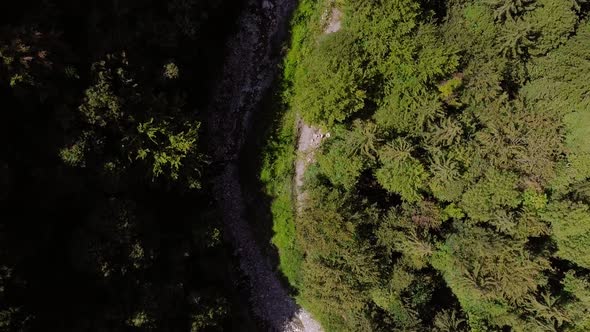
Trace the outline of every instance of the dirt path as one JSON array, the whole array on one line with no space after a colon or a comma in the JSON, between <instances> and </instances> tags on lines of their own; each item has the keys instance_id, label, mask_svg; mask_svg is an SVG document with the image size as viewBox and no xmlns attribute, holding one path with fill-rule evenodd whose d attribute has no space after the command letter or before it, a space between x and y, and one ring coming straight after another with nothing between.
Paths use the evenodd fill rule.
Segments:
<instances>
[{"instance_id":1,"label":"dirt path","mask_svg":"<svg viewBox=\"0 0 590 332\"><path fill-rule=\"evenodd\" d=\"M206 134L210 143L210 153L212 160L221 170L220 174L214 181L213 194L223 214L222 218L226 227L224 236L232 242L240 261L240 268L250 281L251 304L254 312L272 331L321 331L319 324L304 310L297 305L282 285L268 259L261 253L246 217L246 207L240 182L238 157L248 133L252 114L259 109L260 101L278 73L278 65L281 59L280 49L281 43L287 36L286 29L290 15L296 4L296 0L248 0L247 5L239 20L237 32L228 43L222 78L215 90L214 100L208 109L208 118L206 122Z\"/></svg>"},{"instance_id":2,"label":"dirt path","mask_svg":"<svg viewBox=\"0 0 590 332\"><path fill-rule=\"evenodd\" d=\"M328 23L325 28L324 33L327 34L333 33L339 31L341 28L342 12L337 7L333 7L330 12L330 17L329 15Z\"/></svg>"},{"instance_id":3,"label":"dirt path","mask_svg":"<svg viewBox=\"0 0 590 332\"><path fill-rule=\"evenodd\" d=\"M304 175L308 166L315 161L315 152L320 145L322 141L326 136L320 129L306 124L302 119L298 119L297 129L298 127L297 154L297 158L295 164L295 189L297 210L301 211L306 196L305 192L302 188L304 183Z\"/></svg>"},{"instance_id":4,"label":"dirt path","mask_svg":"<svg viewBox=\"0 0 590 332\"><path fill-rule=\"evenodd\" d=\"M303 189L304 177L305 172L308 166L315 161L314 155L324 139L330 137L330 133L323 133L319 128L306 124L299 116L297 119L298 136L297 143L297 159L295 165L295 193L297 210L300 212L307 195ZM328 17L324 17L325 23L324 34L328 34L336 32L341 29L342 12L338 8L334 7L324 14Z\"/></svg>"}]
</instances>

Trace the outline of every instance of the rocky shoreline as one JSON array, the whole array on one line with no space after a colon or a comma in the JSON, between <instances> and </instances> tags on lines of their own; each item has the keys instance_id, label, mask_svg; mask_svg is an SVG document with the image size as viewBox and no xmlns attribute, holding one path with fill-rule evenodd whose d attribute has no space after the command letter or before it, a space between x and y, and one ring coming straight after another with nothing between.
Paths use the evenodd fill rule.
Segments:
<instances>
[{"instance_id":1,"label":"rocky shoreline","mask_svg":"<svg viewBox=\"0 0 590 332\"><path fill-rule=\"evenodd\" d=\"M221 168L220 174L215 180L214 195L225 224L225 237L231 242L240 261L240 268L250 281L250 300L254 314L273 331L321 331L319 324L304 310L298 306L281 283L268 259L263 255L257 244L250 225L246 219L246 207L240 182L238 157L248 134L251 123L250 118L259 108L261 100L278 74L278 66L281 60L280 46L287 36L288 21L296 5L296 0L271 0L261 1L249 0L239 20L237 32L227 43L227 52L222 77L215 91L215 97L208 110L206 125L206 133L210 140L211 149L209 153L213 162Z\"/></svg>"}]
</instances>

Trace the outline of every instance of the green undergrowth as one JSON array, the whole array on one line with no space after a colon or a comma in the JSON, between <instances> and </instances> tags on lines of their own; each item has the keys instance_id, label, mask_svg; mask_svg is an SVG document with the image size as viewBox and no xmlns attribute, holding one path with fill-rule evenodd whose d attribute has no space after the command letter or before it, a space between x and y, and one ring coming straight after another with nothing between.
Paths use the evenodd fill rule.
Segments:
<instances>
[{"instance_id":1,"label":"green undergrowth","mask_svg":"<svg viewBox=\"0 0 590 332\"><path fill-rule=\"evenodd\" d=\"M302 255L295 242L296 235L295 228L295 207L293 197L293 188L294 164L296 160L297 120L297 114L291 106L292 100L292 85L300 62L310 50L314 39L321 31L320 21L321 7L331 5L325 1L311 0L301 0L291 20L291 40L289 50L284 60L280 88L277 92L279 101L275 106L272 133L264 150L262 168L260 174L261 180L265 184L267 193L273 198L271 209L274 235L271 242L277 247L280 258L280 269L294 288L299 286Z\"/></svg>"}]
</instances>

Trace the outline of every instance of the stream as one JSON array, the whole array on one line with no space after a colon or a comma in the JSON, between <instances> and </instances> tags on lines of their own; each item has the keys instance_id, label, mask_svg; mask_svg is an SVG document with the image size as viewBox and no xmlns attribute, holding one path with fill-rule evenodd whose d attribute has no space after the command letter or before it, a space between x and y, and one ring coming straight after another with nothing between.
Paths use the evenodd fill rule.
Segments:
<instances>
[{"instance_id":1,"label":"stream","mask_svg":"<svg viewBox=\"0 0 590 332\"><path fill-rule=\"evenodd\" d=\"M282 59L281 48L288 35L288 24L292 13L297 3L297 0L248 0L245 8L239 19L236 31L227 44L222 76L215 89L212 103L209 104L205 129L209 140L211 162L219 167L220 171L217 177L211 180L215 183L213 193L222 215L225 231L224 236L231 242L239 261L239 267L248 279L250 286L250 304L255 315L272 331L321 331L319 324L303 309L297 305L281 282L268 258L262 252L256 241L251 225L246 218L246 209L243 189L240 184L239 157L250 130L253 114L259 110L262 99L280 73L278 66Z\"/></svg>"}]
</instances>

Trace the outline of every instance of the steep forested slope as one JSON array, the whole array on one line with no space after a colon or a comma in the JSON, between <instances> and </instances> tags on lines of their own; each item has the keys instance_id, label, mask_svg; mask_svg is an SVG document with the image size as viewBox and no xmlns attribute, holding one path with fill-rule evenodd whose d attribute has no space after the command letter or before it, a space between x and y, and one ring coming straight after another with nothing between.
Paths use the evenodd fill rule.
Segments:
<instances>
[{"instance_id":1,"label":"steep forested slope","mask_svg":"<svg viewBox=\"0 0 590 332\"><path fill-rule=\"evenodd\" d=\"M211 184L207 180L214 171L206 154L208 139L200 125L223 61L226 37L234 27L240 4L216 0L134 1L3 1L0 5L0 91L3 103L3 117L0 126L0 331L186 331L255 329L247 308L236 288L241 278L228 250L221 240L221 219L210 194Z\"/></svg>"},{"instance_id":2,"label":"steep forested slope","mask_svg":"<svg viewBox=\"0 0 590 332\"><path fill-rule=\"evenodd\" d=\"M282 270L299 292L299 301L317 316L328 331L590 331L590 127L590 25L586 0L452 0L302 1L294 20L292 45L284 66L284 116L267 150L262 176L275 200L273 207L276 234L274 242L280 250ZM308 194L301 212L295 211L292 192L296 114L331 133L316 155L317 161L307 170L305 187ZM344 13L341 31L325 35L320 33L332 6L338 6Z\"/></svg>"}]
</instances>

